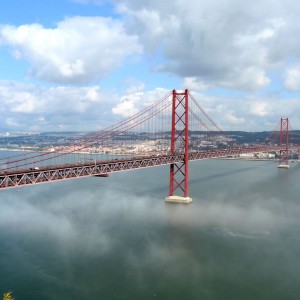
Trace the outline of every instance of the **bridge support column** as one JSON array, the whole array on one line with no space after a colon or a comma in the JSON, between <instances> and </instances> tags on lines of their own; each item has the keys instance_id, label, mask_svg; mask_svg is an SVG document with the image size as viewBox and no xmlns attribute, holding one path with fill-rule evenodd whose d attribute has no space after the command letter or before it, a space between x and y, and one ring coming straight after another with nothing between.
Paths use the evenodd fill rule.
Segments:
<instances>
[{"instance_id":1,"label":"bridge support column","mask_svg":"<svg viewBox=\"0 0 300 300\"><path fill-rule=\"evenodd\" d=\"M289 156L289 122L288 118L281 118L280 129L280 146L282 146L286 148L282 150L280 150L279 157L279 163L278 168L283 168L288 169L289 167L289 162L288 164Z\"/></svg>"},{"instance_id":2,"label":"bridge support column","mask_svg":"<svg viewBox=\"0 0 300 300\"><path fill-rule=\"evenodd\" d=\"M171 148L170 146L171 155L176 155L176 153L182 153L182 148L184 152L184 161L179 163L175 163L170 165L170 181L169 196L165 200L166 202L185 203L191 203L193 199L188 196L188 185L189 175L188 171L189 155L189 131L188 114L189 110L188 103L188 91L187 89L183 92L176 92L176 90L173 90L172 99L172 119L171 142ZM178 196L174 195L176 190L180 190L182 194Z\"/></svg>"}]
</instances>

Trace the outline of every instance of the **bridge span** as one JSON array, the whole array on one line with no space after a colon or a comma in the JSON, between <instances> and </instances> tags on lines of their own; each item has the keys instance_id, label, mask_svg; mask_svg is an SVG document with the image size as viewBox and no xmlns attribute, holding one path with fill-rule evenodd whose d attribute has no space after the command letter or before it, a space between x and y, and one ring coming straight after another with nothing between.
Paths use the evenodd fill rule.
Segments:
<instances>
[{"instance_id":1,"label":"bridge span","mask_svg":"<svg viewBox=\"0 0 300 300\"><path fill-rule=\"evenodd\" d=\"M76 164L68 164L57 166L52 166L42 167L32 170L32 168L6 171L0 171L0 189L14 188L29 185L45 183L56 181L72 179L93 176L105 177L113 173L125 171L132 171L137 169L154 167L158 166L175 164L184 162L184 153L179 153L181 154L148 156L142 157L138 157L127 159L115 159L108 161L99 161ZM285 147L278 146L268 147L256 146L258 147L237 148L221 150L197 151L189 152L188 156L190 161L198 160L222 158L240 154L268 152L284 150ZM292 146L290 150L296 150L300 147Z\"/></svg>"},{"instance_id":2,"label":"bridge span","mask_svg":"<svg viewBox=\"0 0 300 300\"><path fill-rule=\"evenodd\" d=\"M189 196L189 161L227 157L240 154L276 151L279 153L279 167L288 168L289 150L298 149L298 146L289 146L289 118L280 118L280 129L271 132L277 136L273 142L269 136L261 145L237 147L234 139L228 137L225 133L202 108L188 90L180 91L173 91L143 110L130 117L103 130L86 135L80 140L76 141L71 145L66 145L42 152L34 152L30 154L20 154L0 160L0 189L5 189L92 176L106 177L112 173L166 165L170 165L169 195L165 201L189 203L193 200ZM147 141L149 145L155 145L155 156L149 146L145 156L137 156L136 152L130 157L109 160L97 159L83 162L79 160L66 164L67 160L58 162L60 158L83 152L89 149L100 149L103 153L108 146L109 150L114 148L113 140L119 145L126 145L124 149L133 149L136 145L138 131L140 141ZM216 148L223 150L201 150L201 139L205 132L212 133ZM177 196L174 192L178 192L183 196ZM130 136L132 144L129 143L128 135ZM197 133L193 137L190 132Z\"/></svg>"}]
</instances>

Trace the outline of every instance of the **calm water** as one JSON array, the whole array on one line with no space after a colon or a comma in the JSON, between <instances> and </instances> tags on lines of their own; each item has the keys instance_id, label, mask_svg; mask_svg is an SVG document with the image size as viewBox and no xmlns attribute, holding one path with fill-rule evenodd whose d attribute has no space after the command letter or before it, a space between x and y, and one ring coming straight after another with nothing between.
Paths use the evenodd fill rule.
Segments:
<instances>
[{"instance_id":1,"label":"calm water","mask_svg":"<svg viewBox=\"0 0 300 300\"><path fill-rule=\"evenodd\" d=\"M289 170L278 170L275 163L265 162L211 160L190 163L190 195L194 201L190 206L165 204L163 200L168 193L168 166L111 175L109 178L89 178L0 191L0 293L11 290L16 300L55 299L99 299L103 300L126 299L222 299L273 299L300 299L300 164L294 162Z\"/></svg>"}]
</instances>

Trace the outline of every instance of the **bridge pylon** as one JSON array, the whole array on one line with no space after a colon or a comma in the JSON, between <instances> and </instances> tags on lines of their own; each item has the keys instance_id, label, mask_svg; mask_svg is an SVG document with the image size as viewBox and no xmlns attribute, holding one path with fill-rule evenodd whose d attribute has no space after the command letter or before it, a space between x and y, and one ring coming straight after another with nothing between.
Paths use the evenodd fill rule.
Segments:
<instances>
[{"instance_id":1,"label":"bridge pylon","mask_svg":"<svg viewBox=\"0 0 300 300\"><path fill-rule=\"evenodd\" d=\"M288 169L289 167L289 119L287 118L281 118L280 125L280 136L279 134L280 140L280 146L283 146L285 149L280 150L279 157L279 163L278 168L283 168Z\"/></svg>"},{"instance_id":2,"label":"bridge pylon","mask_svg":"<svg viewBox=\"0 0 300 300\"><path fill-rule=\"evenodd\" d=\"M191 203L193 199L188 196L189 165L189 97L189 92L187 89L183 92L178 92L175 90L173 90L172 95L172 123L171 136L170 155L175 156L179 153L184 153L184 158L183 162L174 163L170 165L170 177L169 196L165 198L166 202L187 203ZM181 191L182 195L175 195L175 191Z\"/></svg>"}]
</instances>

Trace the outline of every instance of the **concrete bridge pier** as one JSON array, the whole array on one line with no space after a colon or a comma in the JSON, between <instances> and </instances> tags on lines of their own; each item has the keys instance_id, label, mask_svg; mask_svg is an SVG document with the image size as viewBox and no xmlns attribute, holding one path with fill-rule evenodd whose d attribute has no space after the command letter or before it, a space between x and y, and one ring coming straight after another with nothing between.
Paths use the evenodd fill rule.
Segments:
<instances>
[{"instance_id":1,"label":"concrete bridge pier","mask_svg":"<svg viewBox=\"0 0 300 300\"><path fill-rule=\"evenodd\" d=\"M178 196L169 196L165 198L166 203L167 202L178 203L185 203L187 204L192 203L192 198L188 197Z\"/></svg>"}]
</instances>

